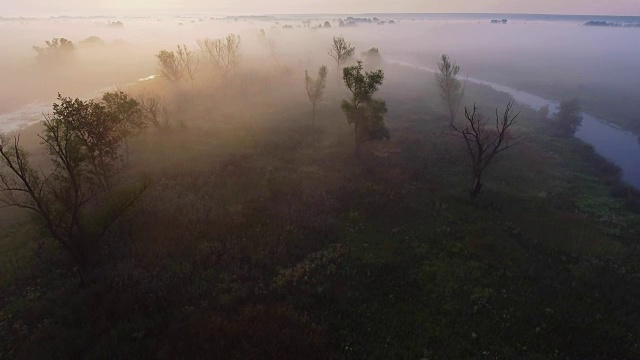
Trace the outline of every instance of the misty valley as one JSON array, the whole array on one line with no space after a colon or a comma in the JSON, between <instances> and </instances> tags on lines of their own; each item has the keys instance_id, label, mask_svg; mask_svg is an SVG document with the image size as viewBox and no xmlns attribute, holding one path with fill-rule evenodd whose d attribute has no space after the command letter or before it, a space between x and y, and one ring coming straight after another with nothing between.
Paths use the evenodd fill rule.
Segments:
<instances>
[{"instance_id":1,"label":"misty valley","mask_svg":"<svg viewBox=\"0 0 640 360\"><path fill-rule=\"evenodd\" d=\"M146 16L0 17L0 39L6 45L0 58L0 359L640 359L640 106L640 17L498 14L375 14L356 15Z\"/></svg>"}]
</instances>

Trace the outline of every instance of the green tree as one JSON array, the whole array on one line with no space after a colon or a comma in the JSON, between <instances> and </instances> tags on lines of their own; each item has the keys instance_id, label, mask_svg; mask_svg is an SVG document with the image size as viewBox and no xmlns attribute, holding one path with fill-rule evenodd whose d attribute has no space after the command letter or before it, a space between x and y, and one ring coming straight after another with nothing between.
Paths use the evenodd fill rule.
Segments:
<instances>
[{"instance_id":1,"label":"green tree","mask_svg":"<svg viewBox=\"0 0 640 360\"><path fill-rule=\"evenodd\" d=\"M70 40L63 38L55 38L50 41L46 41L46 47L33 46L33 49L37 54L36 60L41 63L56 65L66 63L75 56L76 47Z\"/></svg>"},{"instance_id":2,"label":"green tree","mask_svg":"<svg viewBox=\"0 0 640 360\"><path fill-rule=\"evenodd\" d=\"M351 44L346 42L346 40L341 36L337 37L333 37L333 42L331 47L329 50L328 55L333 58L336 64L336 71L337 77L339 80L341 71L344 65L351 59L352 59L355 53L355 47L351 46Z\"/></svg>"},{"instance_id":3,"label":"green tree","mask_svg":"<svg viewBox=\"0 0 640 360\"><path fill-rule=\"evenodd\" d=\"M557 111L554 117L554 121L555 127L559 135L563 137L570 137L574 135L579 127L581 126L583 118L580 101L576 98L573 99L562 101L557 108Z\"/></svg>"},{"instance_id":4,"label":"green tree","mask_svg":"<svg viewBox=\"0 0 640 360\"><path fill-rule=\"evenodd\" d=\"M459 66L452 62L448 55L442 55L441 59L438 64L439 71L435 75L440 94L441 99L447 108L450 122L452 123L457 115L464 92L464 88L461 81L457 77L460 70Z\"/></svg>"},{"instance_id":5,"label":"green tree","mask_svg":"<svg viewBox=\"0 0 640 360\"><path fill-rule=\"evenodd\" d=\"M465 113L466 123L464 127L451 123L454 133L465 141L466 147L471 160L473 180L470 192L471 199L478 196L483 186L482 179L484 172L496 155L516 145L515 138L511 135L509 131L512 126L517 123L517 119L520 113L513 114L513 109L514 101L509 101L501 118L496 107L496 113L495 126L487 128L488 122L482 114L478 112L475 103L471 113L465 106Z\"/></svg>"},{"instance_id":6,"label":"green tree","mask_svg":"<svg viewBox=\"0 0 640 360\"><path fill-rule=\"evenodd\" d=\"M180 81L184 78L185 72L184 66L177 55L173 51L161 50L156 56L160 65L160 69L162 76L166 78L170 81L176 83Z\"/></svg>"},{"instance_id":7,"label":"green tree","mask_svg":"<svg viewBox=\"0 0 640 360\"><path fill-rule=\"evenodd\" d=\"M140 196L146 188L146 183L118 197L105 186L113 175L113 164L117 159L117 136L109 121L110 117L104 106L90 101L73 100L59 96L60 103L54 105L54 113L43 121L44 132L40 137L53 171L47 174L31 165L29 161L29 154L19 145L19 134L11 141L4 137L0 138L0 202L6 206L27 209L35 212L50 236L67 250L74 262L82 283L87 282L87 273L93 256L97 255L98 243L114 223ZM101 216L94 216L100 211Z\"/></svg>"},{"instance_id":8,"label":"green tree","mask_svg":"<svg viewBox=\"0 0 640 360\"><path fill-rule=\"evenodd\" d=\"M342 101L342 109L347 119L348 123L354 125L354 138L356 146L356 154L359 155L361 146L365 141L377 139L381 137L389 138L388 132L384 124L384 115L387 111L386 103L382 100L373 98L373 96L378 90L384 79L384 74L382 70L378 70L370 72L364 72L363 69L362 61L358 61L357 65L343 68L343 77L345 84L352 94L351 99Z\"/></svg>"},{"instance_id":9,"label":"green tree","mask_svg":"<svg viewBox=\"0 0 640 360\"><path fill-rule=\"evenodd\" d=\"M118 89L117 91L105 93L102 98L102 103L113 118L112 121L115 121L115 128L117 135L121 140L124 147L125 160L128 164L129 158L129 148L128 139L132 136L139 134L146 126L141 107L139 101L131 97L126 93Z\"/></svg>"},{"instance_id":10,"label":"green tree","mask_svg":"<svg viewBox=\"0 0 640 360\"><path fill-rule=\"evenodd\" d=\"M367 65L367 67L375 67L379 66L382 62L382 57L378 48L373 47L366 52L362 52L361 55L364 60L365 65Z\"/></svg>"},{"instance_id":11,"label":"green tree","mask_svg":"<svg viewBox=\"0 0 640 360\"><path fill-rule=\"evenodd\" d=\"M312 126L315 122L316 112L316 106L318 102L322 99L326 86L327 70L327 66L320 66L317 77L315 79L311 77L307 71L305 71L305 83L307 94L309 99L312 104Z\"/></svg>"}]
</instances>

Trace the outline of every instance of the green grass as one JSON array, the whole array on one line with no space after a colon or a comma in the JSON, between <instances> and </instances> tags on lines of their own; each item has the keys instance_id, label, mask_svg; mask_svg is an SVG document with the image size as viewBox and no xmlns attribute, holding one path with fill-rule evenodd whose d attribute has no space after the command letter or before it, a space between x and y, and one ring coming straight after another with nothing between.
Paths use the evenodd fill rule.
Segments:
<instances>
[{"instance_id":1,"label":"green grass","mask_svg":"<svg viewBox=\"0 0 640 360\"><path fill-rule=\"evenodd\" d=\"M524 109L517 131L525 137L520 145L503 154L489 167L482 194L473 202L467 197L470 177L464 146L450 132L432 83L419 71L390 67L380 95L388 102L391 142L368 144L360 161L353 154L352 132L337 107L342 94L331 87L315 127L309 126L308 105L296 78L271 80L282 92L266 92L259 84L244 90L245 97L192 94L184 116L186 127L166 134L148 133L134 142L131 166L122 176L123 180L146 176L154 180L141 202L117 224L102 247L97 283L79 289L71 267L52 244L36 258L39 234L26 218L0 230L0 263L4 274L0 282L0 354L2 358L178 359L203 358L248 359L589 359L638 357L640 291L637 241L640 228L640 216L630 211L625 198L611 196L615 181L578 141L552 138L544 125L533 122L534 111ZM466 95L487 110L507 103L508 96L471 84ZM215 114L234 114L233 119L201 116L207 105L217 108Z\"/></svg>"}]
</instances>

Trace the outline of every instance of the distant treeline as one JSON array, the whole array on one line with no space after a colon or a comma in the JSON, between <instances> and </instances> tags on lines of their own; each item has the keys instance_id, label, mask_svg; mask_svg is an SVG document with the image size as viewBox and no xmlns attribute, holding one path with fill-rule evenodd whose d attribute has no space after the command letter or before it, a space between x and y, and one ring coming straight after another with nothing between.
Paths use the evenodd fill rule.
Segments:
<instances>
[{"instance_id":1,"label":"distant treeline","mask_svg":"<svg viewBox=\"0 0 640 360\"><path fill-rule=\"evenodd\" d=\"M640 28L640 23L627 23L625 24L617 23L602 21L589 21L584 24L584 26L591 26L612 27L624 27L626 28L631 27L636 28Z\"/></svg>"}]
</instances>

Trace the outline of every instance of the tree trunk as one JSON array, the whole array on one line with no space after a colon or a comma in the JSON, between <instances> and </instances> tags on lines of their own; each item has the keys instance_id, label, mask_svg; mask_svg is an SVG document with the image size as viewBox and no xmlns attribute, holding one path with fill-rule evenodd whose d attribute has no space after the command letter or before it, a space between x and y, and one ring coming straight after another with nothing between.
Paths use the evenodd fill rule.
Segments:
<instances>
[{"instance_id":1,"label":"tree trunk","mask_svg":"<svg viewBox=\"0 0 640 360\"><path fill-rule=\"evenodd\" d=\"M124 148L125 158L125 162L128 166L129 162L129 149L127 137L126 136L123 138Z\"/></svg>"},{"instance_id":2,"label":"tree trunk","mask_svg":"<svg viewBox=\"0 0 640 360\"><path fill-rule=\"evenodd\" d=\"M312 125L315 125L316 106L315 102L314 104L313 102L312 109Z\"/></svg>"},{"instance_id":3,"label":"tree trunk","mask_svg":"<svg viewBox=\"0 0 640 360\"><path fill-rule=\"evenodd\" d=\"M474 177L472 187L470 193L470 195L472 199L476 198L479 194L483 185L482 186L481 179L481 174L475 174Z\"/></svg>"}]
</instances>

